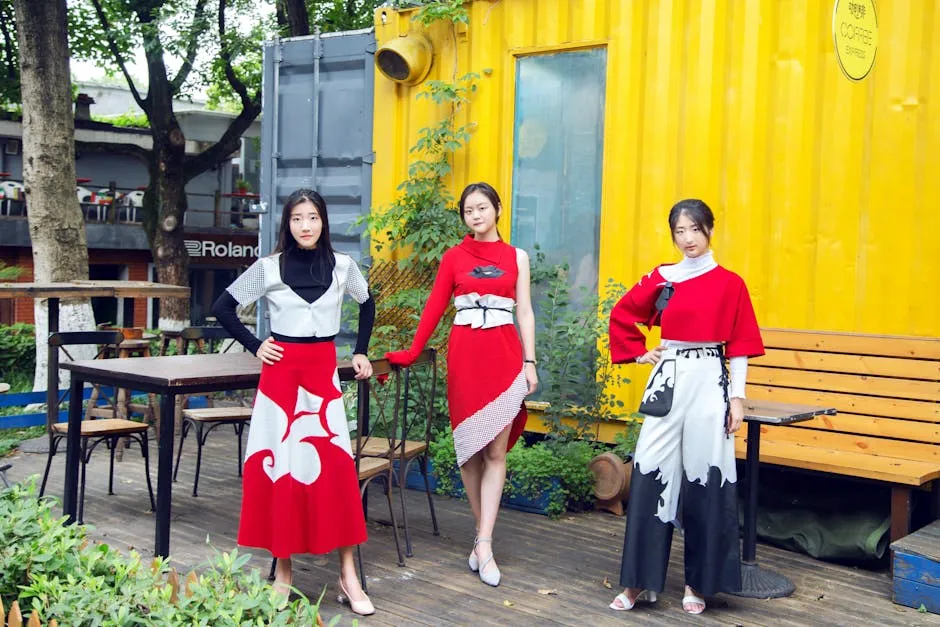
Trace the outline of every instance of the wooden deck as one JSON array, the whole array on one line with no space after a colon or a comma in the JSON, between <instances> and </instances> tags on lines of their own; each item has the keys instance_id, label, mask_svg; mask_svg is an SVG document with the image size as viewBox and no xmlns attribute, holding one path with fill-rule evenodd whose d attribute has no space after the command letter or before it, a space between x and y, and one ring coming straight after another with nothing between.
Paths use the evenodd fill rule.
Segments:
<instances>
[{"instance_id":1,"label":"wooden deck","mask_svg":"<svg viewBox=\"0 0 940 627\"><path fill-rule=\"evenodd\" d=\"M397 567L390 527L369 521L370 541L363 547L370 594L379 612L359 622L363 625L619 625L629 623L656 625L940 625L940 617L892 604L889 574L833 565L802 555L763 545L758 546L759 563L790 576L798 589L792 597L773 600L753 600L722 595L710 600L705 615L694 617L682 613L682 538L676 534L666 591L655 605L638 605L633 611L616 613L606 607L616 594L624 520L604 512L568 515L554 521L542 516L504 509L497 524L495 550L504 581L496 590L485 585L465 566L473 536L473 520L466 502L435 496L441 536L433 537L424 493L407 491L415 556L402 568ZM183 572L200 565L215 548L226 551L234 549L240 503L240 482L236 474L234 436L228 431L213 432L204 451L199 498L190 496L196 457L194 442L188 440L174 494L171 554L176 566ZM135 447L117 465L114 496L107 496L107 453L97 450L90 465L84 517L94 537L122 549L135 549L145 555L152 555L154 528L143 480L143 464ZM342 625L351 625L353 614L335 602L338 562L333 556L307 556L296 559L294 584L306 594L315 597L327 586L323 612L325 619L343 613ZM14 464L7 476L16 481L43 471L46 455L18 453L6 459ZM54 461L50 481L50 493L61 495L65 457L61 452ZM380 488L371 493L370 512L375 518L388 517ZM271 559L259 554L250 563L267 572Z\"/></svg>"}]
</instances>

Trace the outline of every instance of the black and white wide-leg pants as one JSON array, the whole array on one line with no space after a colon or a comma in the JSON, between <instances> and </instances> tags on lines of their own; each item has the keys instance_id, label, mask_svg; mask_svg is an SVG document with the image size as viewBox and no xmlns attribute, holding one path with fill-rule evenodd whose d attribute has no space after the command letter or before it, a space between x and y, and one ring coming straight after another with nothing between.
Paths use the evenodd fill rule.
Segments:
<instances>
[{"instance_id":1,"label":"black and white wide-leg pants","mask_svg":"<svg viewBox=\"0 0 940 627\"><path fill-rule=\"evenodd\" d=\"M685 546L685 583L704 596L740 590L740 550L737 506L734 438L725 434L725 423L728 410L727 377L721 346L696 347L689 348L668 348L650 376L644 400L655 394L673 398L671 410L663 417L647 416L642 426L636 449L629 498L620 582L622 586L661 592L664 588L674 525L683 527Z\"/></svg>"}]
</instances>

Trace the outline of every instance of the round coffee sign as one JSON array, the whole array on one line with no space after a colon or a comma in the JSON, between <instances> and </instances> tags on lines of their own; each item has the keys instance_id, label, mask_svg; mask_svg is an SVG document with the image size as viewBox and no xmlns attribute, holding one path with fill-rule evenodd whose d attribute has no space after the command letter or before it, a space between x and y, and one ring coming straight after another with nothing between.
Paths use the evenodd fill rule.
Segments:
<instances>
[{"instance_id":1,"label":"round coffee sign","mask_svg":"<svg viewBox=\"0 0 940 627\"><path fill-rule=\"evenodd\" d=\"M842 70L847 77L856 81L865 78L871 70L875 59L878 43L878 29L876 13L873 0L836 0L833 12L833 33L836 56Z\"/></svg>"}]
</instances>

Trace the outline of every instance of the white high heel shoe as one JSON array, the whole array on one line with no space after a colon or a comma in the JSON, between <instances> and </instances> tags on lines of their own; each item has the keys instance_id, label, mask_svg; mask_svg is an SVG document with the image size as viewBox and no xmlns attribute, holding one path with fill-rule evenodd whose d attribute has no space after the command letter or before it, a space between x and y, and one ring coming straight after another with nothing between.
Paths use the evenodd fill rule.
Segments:
<instances>
[{"instance_id":1,"label":"white high heel shoe","mask_svg":"<svg viewBox=\"0 0 940 627\"><path fill-rule=\"evenodd\" d=\"M468 563L472 571L478 572L481 581L489 585L495 587L499 585L501 578L501 572L495 562L493 567L487 571L485 566L493 561L493 555L492 548L488 555L480 562L476 556L476 545L482 542L486 542L490 543L492 547L492 542L491 538L476 538L474 544L474 551Z\"/></svg>"},{"instance_id":2,"label":"white high heel shoe","mask_svg":"<svg viewBox=\"0 0 940 627\"><path fill-rule=\"evenodd\" d=\"M479 561L476 555L475 548L480 538L476 537L474 539L474 546L468 559L468 563L469 569L473 572L478 572L479 568Z\"/></svg>"},{"instance_id":3,"label":"white high heel shoe","mask_svg":"<svg viewBox=\"0 0 940 627\"><path fill-rule=\"evenodd\" d=\"M375 607L366 594L365 600L359 601L353 601L346 590L341 577L339 578L339 586L342 592L336 596L339 603L348 603L352 611L356 614L364 616L375 614Z\"/></svg>"},{"instance_id":4,"label":"white high heel shoe","mask_svg":"<svg viewBox=\"0 0 940 627\"><path fill-rule=\"evenodd\" d=\"M657 592L646 590L641 590L633 601L632 604L625 593L618 594L613 602L609 605L610 609L617 611L625 611L632 610L635 605L638 601L647 601L654 604L657 600ZM620 605L615 604L619 599Z\"/></svg>"}]
</instances>

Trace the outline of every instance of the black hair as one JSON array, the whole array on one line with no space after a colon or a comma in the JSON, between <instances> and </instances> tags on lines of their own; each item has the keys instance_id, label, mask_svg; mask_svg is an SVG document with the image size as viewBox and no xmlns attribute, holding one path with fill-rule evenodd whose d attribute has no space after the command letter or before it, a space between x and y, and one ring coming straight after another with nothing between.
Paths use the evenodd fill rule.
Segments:
<instances>
[{"instance_id":1,"label":"black hair","mask_svg":"<svg viewBox=\"0 0 940 627\"><path fill-rule=\"evenodd\" d=\"M467 185L461 194L458 206L459 211L462 217L466 200L469 195L476 192L480 192L490 201L497 213L497 218L501 209L501 201L497 192L490 184L483 182L478 182Z\"/></svg>"},{"instance_id":2,"label":"black hair","mask_svg":"<svg viewBox=\"0 0 940 627\"><path fill-rule=\"evenodd\" d=\"M312 189L303 188L295 191L289 195L283 207L276 245L274 253L283 253L280 259L280 266L283 274L285 259L290 252L297 249L298 245L296 240L290 231L290 221L293 208L303 202L308 201L314 204L318 212L322 225L321 233L316 245L318 272L331 272L335 265L335 252L331 244L328 214L326 202L320 194Z\"/></svg>"},{"instance_id":3,"label":"black hair","mask_svg":"<svg viewBox=\"0 0 940 627\"><path fill-rule=\"evenodd\" d=\"M464 207L467 197L473 193L478 192L483 194L492 205L496 213L497 223L501 212L501 201L498 193L491 185L485 182L472 183L466 186L461 194L458 206L459 213L462 223L467 224L464 215ZM497 226L497 235L501 240L502 237Z\"/></svg>"},{"instance_id":4,"label":"black hair","mask_svg":"<svg viewBox=\"0 0 940 627\"><path fill-rule=\"evenodd\" d=\"M680 216L684 215L690 219L705 235L708 242L710 243L710 238L714 228L714 216L712 211L706 203L699 199L685 199L678 202L671 208L668 219L669 224L674 242L676 225Z\"/></svg>"}]
</instances>

